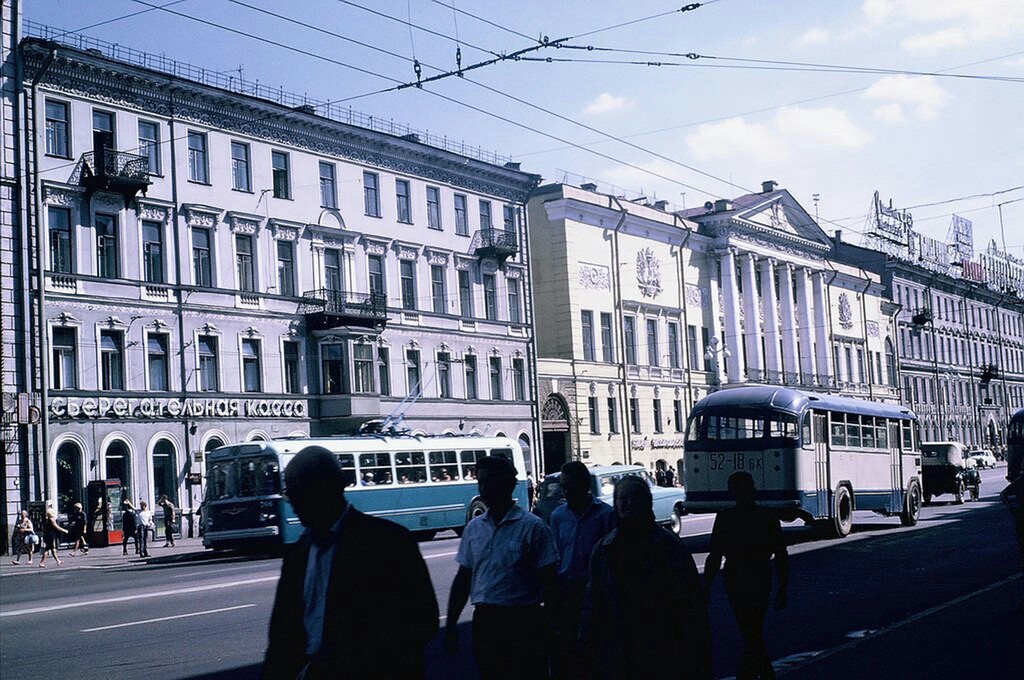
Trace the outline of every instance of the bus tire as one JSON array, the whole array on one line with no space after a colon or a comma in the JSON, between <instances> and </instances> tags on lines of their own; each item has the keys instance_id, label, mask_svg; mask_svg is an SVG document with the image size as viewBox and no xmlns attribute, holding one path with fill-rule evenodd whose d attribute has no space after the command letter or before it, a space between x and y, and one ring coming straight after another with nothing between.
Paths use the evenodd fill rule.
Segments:
<instances>
[{"instance_id":1,"label":"bus tire","mask_svg":"<svg viewBox=\"0 0 1024 680\"><path fill-rule=\"evenodd\" d=\"M675 535L681 538L683 534L682 516L684 513L682 509L678 504L673 508L670 528Z\"/></svg>"},{"instance_id":2,"label":"bus tire","mask_svg":"<svg viewBox=\"0 0 1024 680\"><path fill-rule=\"evenodd\" d=\"M954 500L955 504L962 504L965 502L965 498L966 488L962 479L957 482L956 490L954 496Z\"/></svg>"},{"instance_id":3,"label":"bus tire","mask_svg":"<svg viewBox=\"0 0 1024 680\"><path fill-rule=\"evenodd\" d=\"M471 503L468 509L466 522L467 524L475 518L485 513L487 509L486 505L479 499L474 499Z\"/></svg>"},{"instance_id":4,"label":"bus tire","mask_svg":"<svg viewBox=\"0 0 1024 680\"><path fill-rule=\"evenodd\" d=\"M833 497L833 511L831 519L831 533L836 538L845 538L852 530L853 498L848 487L844 486L840 486L836 488Z\"/></svg>"},{"instance_id":5,"label":"bus tire","mask_svg":"<svg viewBox=\"0 0 1024 680\"><path fill-rule=\"evenodd\" d=\"M918 523L921 507L921 491L919 485L916 480L910 482L905 497L903 510L900 514L900 518L902 526L914 526Z\"/></svg>"}]
</instances>

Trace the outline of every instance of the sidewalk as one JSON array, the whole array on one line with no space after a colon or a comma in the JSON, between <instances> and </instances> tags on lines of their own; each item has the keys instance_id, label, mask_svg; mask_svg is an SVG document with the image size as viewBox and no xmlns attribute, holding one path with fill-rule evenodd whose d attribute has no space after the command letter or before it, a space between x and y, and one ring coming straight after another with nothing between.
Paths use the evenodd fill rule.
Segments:
<instances>
[{"instance_id":1,"label":"sidewalk","mask_svg":"<svg viewBox=\"0 0 1024 680\"><path fill-rule=\"evenodd\" d=\"M157 564L186 559L195 559L199 554L206 553L212 556L217 554L202 547L202 538L178 538L174 547L163 548L164 543L162 538L149 544L149 558L142 558L134 553L134 542L129 542L128 555L122 555L122 548L120 544L97 548L91 548L87 555L78 551L75 557L70 555L70 546L65 545L57 553L63 565L59 567L50 555L47 559L45 570L38 567L41 555L37 551L33 556L31 565L27 564L27 555L21 555L20 565L12 565L15 555L6 555L0 558L0 577L23 573L44 573L55 571L108 568L120 565L131 564L143 565L153 563Z\"/></svg>"}]
</instances>

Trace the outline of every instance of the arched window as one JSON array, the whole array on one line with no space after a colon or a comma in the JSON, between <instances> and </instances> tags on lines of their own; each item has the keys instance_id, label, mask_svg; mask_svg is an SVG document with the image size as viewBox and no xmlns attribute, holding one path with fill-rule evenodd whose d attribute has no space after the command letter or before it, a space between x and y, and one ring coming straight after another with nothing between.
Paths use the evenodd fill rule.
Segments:
<instances>
[{"instance_id":1,"label":"arched window","mask_svg":"<svg viewBox=\"0 0 1024 680\"><path fill-rule=\"evenodd\" d=\"M61 444L56 454L57 474L57 511L66 512L70 510L72 504L82 501L83 480L82 467L82 453L80 447L74 442L68 441Z\"/></svg>"},{"instance_id":2,"label":"arched window","mask_svg":"<svg viewBox=\"0 0 1024 680\"><path fill-rule=\"evenodd\" d=\"M106 466L106 478L119 480L122 491L122 498L132 498L131 458L129 448L123 440L116 440L107 447L105 454Z\"/></svg>"},{"instance_id":3,"label":"arched window","mask_svg":"<svg viewBox=\"0 0 1024 680\"><path fill-rule=\"evenodd\" d=\"M158 500L162 495L166 495L174 504L178 506L176 452L173 443L165 439L160 439L154 448L152 457L153 469L153 481L154 501Z\"/></svg>"},{"instance_id":4,"label":"arched window","mask_svg":"<svg viewBox=\"0 0 1024 680\"><path fill-rule=\"evenodd\" d=\"M212 451L220 447L224 446L224 442L217 437L211 437L206 443L204 449L207 453Z\"/></svg>"}]
</instances>

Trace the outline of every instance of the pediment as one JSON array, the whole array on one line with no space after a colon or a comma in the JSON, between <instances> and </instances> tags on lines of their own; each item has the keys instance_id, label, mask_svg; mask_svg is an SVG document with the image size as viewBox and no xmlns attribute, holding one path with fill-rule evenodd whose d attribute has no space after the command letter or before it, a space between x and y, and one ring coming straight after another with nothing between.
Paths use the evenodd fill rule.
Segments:
<instances>
[{"instance_id":1,"label":"pediment","mask_svg":"<svg viewBox=\"0 0 1024 680\"><path fill-rule=\"evenodd\" d=\"M774 234L787 239L798 238L824 245L831 245L831 241L827 234L820 228L813 217L786 191L779 191L769 196L765 196L765 200L738 211L736 216L737 220L765 234Z\"/></svg>"}]
</instances>

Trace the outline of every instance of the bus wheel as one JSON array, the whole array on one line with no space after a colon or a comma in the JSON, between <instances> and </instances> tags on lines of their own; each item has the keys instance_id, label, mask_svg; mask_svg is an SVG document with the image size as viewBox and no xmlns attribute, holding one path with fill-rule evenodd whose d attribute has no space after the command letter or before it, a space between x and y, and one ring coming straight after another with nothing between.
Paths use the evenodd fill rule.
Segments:
<instances>
[{"instance_id":1,"label":"bus wheel","mask_svg":"<svg viewBox=\"0 0 1024 680\"><path fill-rule=\"evenodd\" d=\"M904 526L913 526L918 523L921 507L921 494L920 487L916 481L912 481L909 485L904 503L904 508L900 515L901 524Z\"/></svg>"},{"instance_id":2,"label":"bus wheel","mask_svg":"<svg viewBox=\"0 0 1024 680\"><path fill-rule=\"evenodd\" d=\"M844 538L852 531L852 524L853 499L847 486L838 486L834 494L833 516L831 519L832 524L831 529L834 536L838 538Z\"/></svg>"},{"instance_id":3,"label":"bus wheel","mask_svg":"<svg viewBox=\"0 0 1024 680\"><path fill-rule=\"evenodd\" d=\"M467 524L473 519L480 516L485 513L487 509L485 504L481 500L477 499L470 504L467 514Z\"/></svg>"},{"instance_id":4,"label":"bus wheel","mask_svg":"<svg viewBox=\"0 0 1024 680\"><path fill-rule=\"evenodd\" d=\"M674 534L680 537L683 535L682 512L680 506L678 505L673 508L671 520L671 529Z\"/></svg>"},{"instance_id":5,"label":"bus wheel","mask_svg":"<svg viewBox=\"0 0 1024 680\"><path fill-rule=\"evenodd\" d=\"M964 483L961 479L957 484L956 490L954 496L954 502L957 504L963 504L965 501L965 496L966 488Z\"/></svg>"}]
</instances>

